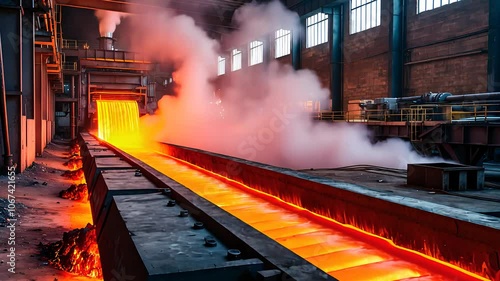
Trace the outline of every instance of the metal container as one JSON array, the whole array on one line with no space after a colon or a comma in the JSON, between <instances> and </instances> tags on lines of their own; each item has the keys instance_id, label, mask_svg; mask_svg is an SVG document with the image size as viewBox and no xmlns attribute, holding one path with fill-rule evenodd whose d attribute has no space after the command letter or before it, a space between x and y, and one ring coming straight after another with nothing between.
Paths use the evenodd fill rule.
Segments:
<instances>
[{"instance_id":1,"label":"metal container","mask_svg":"<svg viewBox=\"0 0 500 281\"><path fill-rule=\"evenodd\" d=\"M427 188L442 190L446 191L453 190L482 189L484 186L484 168L480 167L446 163L431 163L427 164L408 164L407 181L409 185L421 186Z\"/></svg>"}]
</instances>

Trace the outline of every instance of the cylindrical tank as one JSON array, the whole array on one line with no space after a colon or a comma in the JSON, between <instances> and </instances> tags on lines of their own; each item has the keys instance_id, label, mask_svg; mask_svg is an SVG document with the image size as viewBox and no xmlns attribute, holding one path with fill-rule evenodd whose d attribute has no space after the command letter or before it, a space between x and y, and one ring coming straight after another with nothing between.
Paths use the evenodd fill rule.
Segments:
<instances>
[{"instance_id":1,"label":"cylindrical tank","mask_svg":"<svg viewBox=\"0 0 500 281\"><path fill-rule=\"evenodd\" d=\"M98 38L99 42L99 48L103 50L114 50L114 45L115 39L114 39L111 37L103 36ZM110 35L112 35L111 33Z\"/></svg>"}]
</instances>

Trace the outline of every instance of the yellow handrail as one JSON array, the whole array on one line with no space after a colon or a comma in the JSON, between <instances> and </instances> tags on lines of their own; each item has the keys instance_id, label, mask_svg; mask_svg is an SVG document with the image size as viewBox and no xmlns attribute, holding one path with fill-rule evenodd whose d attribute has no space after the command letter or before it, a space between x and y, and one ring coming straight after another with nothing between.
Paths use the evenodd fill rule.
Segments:
<instances>
[{"instance_id":1,"label":"yellow handrail","mask_svg":"<svg viewBox=\"0 0 500 281\"><path fill-rule=\"evenodd\" d=\"M414 105L394 111L390 111L386 109L362 109L351 111L333 111L329 110L313 111L313 118L317 120L337 121L339 116L343 116L343 121L350 122L406 122L413 123L418 122L420 123L433 121L446 122L470 121L481 122L492 120L492 117L500 117L500 104L496 103L464 103L462 104L430 104Z\"/></svg>"}]
</instances>

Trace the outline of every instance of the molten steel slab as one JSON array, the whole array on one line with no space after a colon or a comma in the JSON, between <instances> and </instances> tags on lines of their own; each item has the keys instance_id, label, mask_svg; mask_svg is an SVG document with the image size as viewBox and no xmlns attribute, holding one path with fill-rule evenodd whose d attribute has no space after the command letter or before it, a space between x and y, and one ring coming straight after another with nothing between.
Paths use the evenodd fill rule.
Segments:
<instances>
[{"instance_id":1,"label":"molten steel slab","mask_svg":"<svg viewBox=\"0 0 500 281\"><path fill-rule=\"evenodd\" d=\"M422 252L474 272L478 272L494 280L496 274L500 274L500 240L495 238L500 236L500 219L460 209L411 198L405 195L400 196L345 182L314 176L291 170L185 147L162 143L161 152L181 159L265 193L278 197L285 201L346 224L353 225L368 232L387 238L404 247Z\"/></svg>"},{"instance_id":2,"label":"molten steel slab","mask_svg":"<svg viewBox=\"0 0 500 281\"><path fill-rule=\"evenodd\" d=\"M448 280L481 280L470 275L433 261L417 258L408 260L404 253L399 253L394 249L385 249L379 245L370 243L372 239L368 238L363 242L363 235L350 236L348 231L344 232L341 227L326 227L332 225L326 222L322 223L302 215L300 209L294 211L280 206L279 201L272 205L273 199L265 200L256 196L252 196L231 184L216 179L186 165L161 155L155 155L148 153L142 153L138 150L127 149L127 152L151 165L158 170L214 203L280 243L305 258L315 265L337 278L336 273L342 276L344 280L383 280L395 280L429 276L439 279ZM296 229L288 235L280 230L288 228ZM297 234L297 228L305 227L302 234Z\"/></svg>"},{"instance_id":3,"label":"molten steel slab","mask_svg":"<svg viewBox=\"0 0 500 281\"><path fill-rule=\"evenodd\" d=\"M465 233L460 226L459 235L456 229L458 221L437 213L447 209L435 206L439 211L428 212L420 210L419 202L402 202L405 198L388 198L365 189L340 182L330 182L288 170L217 155L198 150L166 145L162 146L162 152L192 163L198 167L180 160L175 160L147 151L150 147L134 150L121 131L110 125L120 121L121 129L136 123L138 116L135 106L115 101L100 109L100 138L110 142L144 161L201 196L207 196L211 202L258 229L263 233L293 249L308 249L308 260L333 276L337 273L349 280L365 279L372 280L396 280L426 277L449 280L486 280L459 268L396 245L391 241L337 222L350 223L380 235L389 235L397 242L408 242L397 227L402 216L398 214L387 214L386 207L391 206L401 209L409 220L403 221L405 233L413 234L423 227L416 222L424 222L425 238L418 241L412 240L408 246L418 248L446 244L450 239L456 247L463 238L456 238ZM474 243L465 246L481 247L479 255L456 256L454 247L440 248L447 260L458 261L461 265L470 266L461 260L487 260L489 245L483 242L491 240L494 245L498 243L482 235L477 242L473 236ZM287 236L278 230L289 228L294 229L304 224L307 230ZM460 221L460 225L466 224L467 231L476 228L489 232L487 225L473 225ZM346 246L342 247L328 240L340 237ZM429 228L430 224L438 226L434 230ZM256 216L248 216L249 211L254 212ZM154 172L148 170L149 175L158 175ZM432 223L425 220L435 217ZM428 252L439 255L434 249ZM126 118L122 118L122 112L126 112ZM489 263L485 266L489 269L493 266ZM174 186L178 184L165 179ZM273 238L270 233L280 235ZM279 212L269 211L271 207ZM248 198L244 193L253 195Z\"/></svg>"},{"instance_id":4,"label":"molten steel slab","mask_svg":"<svg viewBox=\"0 0 500 281\"><path fill-rule=\"evenodd\" d=\"M173 199L197 216L197 218L205 224L206 228L212 231L226 243L234 248L242 249L242 251L265 261L266 266L266 270L278 269L278 276L272 275L279 279L296 280L320 280L325 281L334 279L314 266L280 245L276 242L234 217L170 179L160 174L156 177L151 175L149 167L138 165L134 159L128 159L141 169L154 183L163 188L169 188ZM110 229L116 229L117 221L108 216L104 224L103 231L110 225L115 225ZM258 276L267 276L268 272L263 272ZM148 204L141 200L141 204ZM111 245L108 251L115 246ZM113 235L118 235L115 231Z\"/></svg>"}]
</instances>

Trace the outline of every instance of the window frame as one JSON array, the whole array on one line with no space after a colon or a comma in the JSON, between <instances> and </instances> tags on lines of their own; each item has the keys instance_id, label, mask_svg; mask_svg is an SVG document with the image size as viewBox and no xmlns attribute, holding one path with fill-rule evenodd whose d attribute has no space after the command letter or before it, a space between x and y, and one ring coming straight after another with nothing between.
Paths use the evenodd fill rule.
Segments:
<instances>
[{"instance_id":1,"label":"window frame","mask_svg":"<svg viewBox=\"0 0 500 281\"><path fill-rule=\"evenodd\" d=\"M242 69L242 51L236 48L231 51L231 71L234 72L239 70ZM235 57L238 57L239 59L239 63L238 68L235 68Z\"/></svg>"},{"instance_id":2,"label":"window frame","mask_svg":"<svg viewBox=\"0 0 500 281\"><path fill-rule=\"evenodd\" d=\"M220 76L226 74L226 58L222 56L218 56L218 69L217 73L219 77Z\"/></svg>"},{"instance_id":3,"label":"window frame","mask_svg":"<svg viewBox=\"0 0 500 281\"><path fill-rule=\"evenodd\" d=\"M248 44L249 48L248 65L252 66L263 63L264 61L264 42L260 40L253 40Z\"/></svg>"},{"instance_id":4,"label":"window frame","mask_svg":"<svg viewBox=\"0 0 500 281\"><path fill-rule=\"evenodd\" d=\"M349 0L349 11L350 21L349 34L352 35L358 33L377 27L381 25L381 11L382 13L381 4L382 0Z\"/></svg>"},{"instance_id":5,"label":"window frame","mask_svg":"<svg viewBox=\"0 0 500 281\"><path fill-rule=\"evenodd\" d=\"M275 50L274 55L275 58L280 58L291 54L292 42L292 35L291 30L283 29L282 28L275 31L275 38L274 42L275 42L274 46Z\"/></svg>"},{"instance_id":6,"label":"window frame","mask_svg":"<svg viewBox=\"0 0 500 281\"><path fill-rule=\"evenodd\" d=\"M460 0L416 0L416 14L420 14L429 11L440 8L444 6L454 4L462 1ZM422 2L424 4L424 8L422 11L421 6ZM428 3L432 6L431 8L427 8ZM443 5L443 2L447 2L445 3ZM435 5L437 4L438 6Z\"/></svg>"},{"instance_id":7,"label":"window frame","mask_svg":"<svg viewBox=\"0 0 500 281\"><path fill-rule=\"evenodd\" d=\"M329 42L329 15L325 13L319 12L306 18L306 26L305 24L306 31L306 41L305 45L307 49L313 47Z\"/></svg>"}]
</instances>

